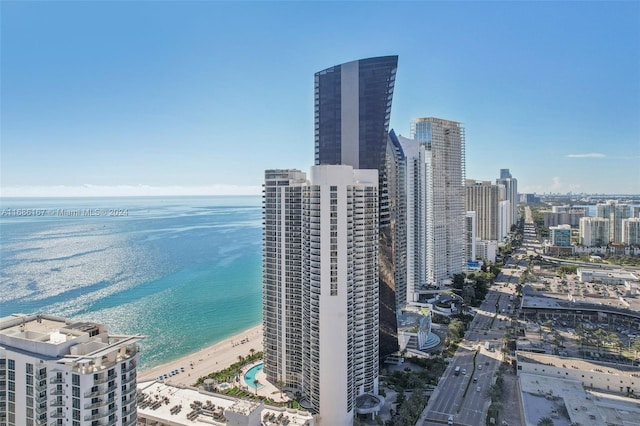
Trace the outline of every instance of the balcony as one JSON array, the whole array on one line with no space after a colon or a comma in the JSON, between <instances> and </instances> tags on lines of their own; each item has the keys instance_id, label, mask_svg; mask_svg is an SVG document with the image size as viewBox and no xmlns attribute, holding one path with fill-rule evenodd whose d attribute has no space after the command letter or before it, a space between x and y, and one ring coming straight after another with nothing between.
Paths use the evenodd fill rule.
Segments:
<instances>
[{"instance_id":1,"label":"balcony","mask_svg":"<svg viewBox=\"0 0 640 426\"><path fill-rule=\"evenodd\" d=\"M63 400L61 399L54 399L49 402L49 406L52 407L61 407L65 405Z\"/></svg>"},{"instance_id":2,"label":"balcony","mask_svg":"<svg viewBox=\"0 0 640 426\"><path fill-rule=\"evenodd\" d=\"M104 417L106 417L116 412L117 412L118 408L117 406L103 413L99 413L92 415L88 415L84 417L85 422L86 421L92 421L100 419Z\"/></svg>"},{"instance_id":3,"label":"balcony","mask_svg":"<svg viewBox=\"0 0 640 426\"><path fill-rule=\"evenodd\" d=\"M105 406L106 402L104 400L100 399L99 401L93 403L89 403L84 405L84 409L92 409L99 408Z\"/></svg>"},{"instance_id":4,"label":"balcony","mask_svg":"<svg viewBox=\"0 0 640 426\"><path fill-rule=\"evenodd\" d=\"M49 382L51 384L63 384L65 383L64 378L60 377L53 377L55 378L51 378Z\"/></svg>"},{"instance_id":5,"label":"balcony","mask_svg":"<svg viewBox=\"0 0 640 426\"><path fill-rule=\"evenodd\" d=\"M49 417L55 419L64 419L65 417L65 415L63 411L61 410L57 411L54 411L49 414Z\"/></svg>"}]
</instances>

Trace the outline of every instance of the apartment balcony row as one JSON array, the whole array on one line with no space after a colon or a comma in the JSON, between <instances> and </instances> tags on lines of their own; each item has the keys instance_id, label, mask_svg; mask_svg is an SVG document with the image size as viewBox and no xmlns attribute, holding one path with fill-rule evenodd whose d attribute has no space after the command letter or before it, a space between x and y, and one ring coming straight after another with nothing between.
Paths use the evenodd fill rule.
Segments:
<instances>
[{"instance_id":1,"label":"apartment balcony row","mask_svg":"<svg viewBox=\"0 0 640 426\"><path fill-rule=\"evenodd\" d=\"M93 421L101 419L117 412L118 408L117 406L116 406L103 413L100 412L96 414L90 415L86 415L84 418L85 421Z\"/></svg>"},{"instance_id":2,"label":"apartment balcony row","mask_svg":"<svg viewBox=\"0 0 640 426\"><path fill-rule=\"evenodd\" d=\"M85 392L84 397L87 398L99 397L117 389L117 387L114 383L113 385L106 387L101 387L98 389L94 391Z\"/></svg>"}]
</instances>

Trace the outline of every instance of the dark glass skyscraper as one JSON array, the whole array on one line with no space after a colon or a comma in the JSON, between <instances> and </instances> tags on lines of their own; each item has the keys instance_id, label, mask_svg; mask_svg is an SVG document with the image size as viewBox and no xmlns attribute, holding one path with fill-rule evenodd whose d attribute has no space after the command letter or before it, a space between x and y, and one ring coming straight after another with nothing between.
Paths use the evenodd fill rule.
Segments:
<instances>
[{"instance_id":1,"label":"dark glass skyscraper","mask_svg":"<svg viewBox=\"0 0 640 426\"><path fill-rule=\"evenodd\" d=\"M385 56L358 60L331 67L315 74L315 165L349 165L357 169L376 169L379 173L379 221L380 231L379 260L380 358L398 350L395 285L394 275L395 267L393 234L391 228L390 204L387 177L387 146L390 115L398 56Z\"/></svg>"}]
</instances>

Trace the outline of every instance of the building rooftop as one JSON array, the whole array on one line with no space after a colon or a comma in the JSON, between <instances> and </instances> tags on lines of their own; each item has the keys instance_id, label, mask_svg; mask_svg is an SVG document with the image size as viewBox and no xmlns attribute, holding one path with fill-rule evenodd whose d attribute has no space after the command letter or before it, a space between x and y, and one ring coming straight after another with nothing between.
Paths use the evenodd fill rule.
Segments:
<instances>
[{"instance_id":1,"label":"building rooftop","mask_svg":"<svg viewBox=\"0 0 640 426\"><path fill-rule=\"evenodd\" d=\"M640 405L636 400L629 398L585 390L579 381L521 373L519 377L522 401L527 425L535 426L541 417L552 417L555 426L569 426L572 421L587 425L639 425Z\"/></svg>"},{"instance_id":2,"label":"building rooftop","mask_svg":"<svg viewBox=\"0 0 640 426\"><path fill-rule=\"evenodd\" d=\"M209 424L229 424L227 417L231 413L238 414L238 417L234 416L234 420L242 416L254 416L265 426L285 425L298 426L313 424L313 417L308 411L266 406L262 402L229 397L225 395L207 392L193 388L175 386L156 381L138 383L139 398L138 409L138 416L178 426Z\"/></svg>"},{"instance_id":3,"label":"building rooftop","mask_svg":"<svg viewBox=\"0 0 640 426\"><path fill-rule=\"evenodd\" d=\"M87 374L101 370L117 361L134 356L137 352L137 342L145 338L142 336L108 335L106 325L90 322L76 322L65 318L47 315L32 315L14 314L0 319L0 346L21 353L47 360L57 360L61 363L74 364L80 374Z\"/></svg>"}]
</instances>

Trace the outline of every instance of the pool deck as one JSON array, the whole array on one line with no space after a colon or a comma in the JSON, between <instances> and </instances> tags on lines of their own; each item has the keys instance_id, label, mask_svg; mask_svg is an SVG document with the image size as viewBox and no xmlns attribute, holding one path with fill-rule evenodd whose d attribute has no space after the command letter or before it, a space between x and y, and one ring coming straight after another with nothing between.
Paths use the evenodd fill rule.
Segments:
<instances>
[{"instance_id":1,"label":"pool deck","mask_svg":"<svg viewBox=\"0 0 640 426\"><path fill-rule=\"evenodd\" d=\"M244 378L245 374L253 367L262 363L262 361L246 366L242 372L242 379L241 384L245 390L264 397L268 397L277 402L289 401L289 399L285 393L280 391L275 385L268 382L263 369L257 372L255 377L262 386L257 391L245 383Z\"/></svg>"}]
</instances>

